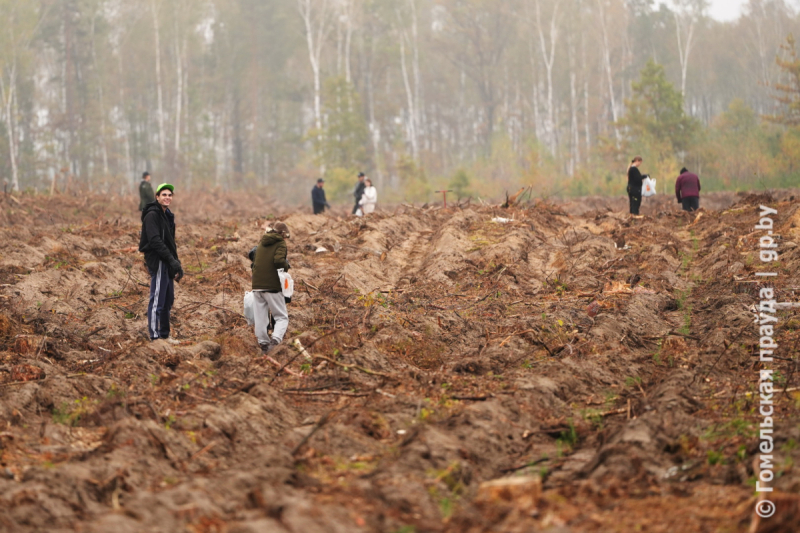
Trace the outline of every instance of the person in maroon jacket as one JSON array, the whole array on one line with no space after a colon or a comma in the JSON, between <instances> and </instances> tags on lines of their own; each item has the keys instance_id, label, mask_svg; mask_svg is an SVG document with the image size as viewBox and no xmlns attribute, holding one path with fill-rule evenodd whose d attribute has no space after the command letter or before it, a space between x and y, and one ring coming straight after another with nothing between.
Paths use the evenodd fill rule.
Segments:
<instances>
[{"instance_id":1,"label":"person in maroon jacket","mask_svg":"<svg viewBox=\"0 0 800 533\"><path fill-rule=\"evenodd\" d=\"M676 181L675 189L677 201L682 204L683 211L696 211L699 207L699 195L701 188L699 178L696 174L690 172L684 167Z\"/></svg>"}]
</instances>

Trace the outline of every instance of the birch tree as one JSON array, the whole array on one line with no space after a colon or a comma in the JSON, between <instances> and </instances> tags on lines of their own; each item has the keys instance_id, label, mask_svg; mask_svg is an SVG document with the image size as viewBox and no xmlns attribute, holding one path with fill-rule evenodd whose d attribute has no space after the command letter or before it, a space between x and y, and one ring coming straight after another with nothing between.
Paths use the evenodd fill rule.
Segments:
<instances>
[{"instance_id":1,"label":"birch tree","mask_svg":"<svg viewBox=\"0 0 800 533\"><path fill-rule=\"evenodd\" d=\"M681 93L685 101L686 93L686 84L689 59L692 50L695 43L695 30L708 6L707 0L673 0L674 9L673 13L675 20L677 42L679 57L681 76Z\"/></svg>"},{"instance_id":2,"label":"birch tree","mask_svg":"<svg viewBox=\"0 0 800 533\"><path fill-rule=\"evenodd\" d=\"M321 58L324 45L331 29L331 6L329 0L297 0L298 10L303 21L308 54L313 76L313 104L316 132L322 132L321 87Z\"/></svg>"},{"instance_id":3,"label":"birch tree","mask_svg":"<svg viewBox=\"0 0 800 533\"><path fill-rule=\"evenodd\" d=\"M609 94L609 105L611 113L612 125L617 145L621 142L621 136L617 124L619 118L615 94L614 81L612 72L611 57L611 48L609 34L610 33L609 22L607 18L607 0L596 0L596 4L598 9L598 21L600 25L602 40L602 62Z\"/></svg>"},{"instance_id":4,"label":"birch tree","mask_svg":"<svg viewBox=\"0 0 800 533\"><path fill-rule=\"evenodd\" d=\"M20 191L18 162L19 158L16 126L18 77L20 62L25 61L30 50L30 45L39 25L41 19L37 17L35 6L24 0L6 0L0 4L0 13L6 22L5 27L0 32L0 98L8 142L9 161L11 168L11 186L13 191Z\"/></svg>"},{"instance_id":5,"label":"birch tree","mask_svg":"<svg viewBox=\"0 0 800 533\"><path fill-rule=\"evenodd\" d=\"M408 11L404 12L398 8L396 12L399 27L400 55L401 70L408 108L407 128L409 141L412 149L412 155L415 160L419 160L420 114L421 116L420 88L421 82L420 78L418 28L416 0L406 0ZM409 70L406 50L407 46L411 48L410 53L411 68Z\"/></svg>"},{"instance_id":6,"label":"birch tree","mask_svg":"<svg viewBox=\"0 0 800 533\"><path fill-rule=\"evenodd\" d=\"M542 0L535 0L534 11L534 23L539 39L539 47L546 73L546 99L547 103L545 129L547 133L549 150L552 155L556 155L558 142L555 115L555 106L553 90L553 68L557 43L559 35L558 21L560 0L553 0L549 18L544 21L542 15Z\"/></svg>"},{"instance_id":7,"label":"birch tree","mask_svg":"<svg viewBox=\"0 0 800 533\"><path fill-rule=\"evenodd\" d=\"M158 124L160 156L163 158L166 150L166 139L164 119L163 90L163 85L161 67L161 47L160 42L161 36L159 20L159 14L160 0L150 0L150 7L153 20L154 34L155 58L156 87L157 97L157 109L156 111Z\"/></svg>"}]
</instances>

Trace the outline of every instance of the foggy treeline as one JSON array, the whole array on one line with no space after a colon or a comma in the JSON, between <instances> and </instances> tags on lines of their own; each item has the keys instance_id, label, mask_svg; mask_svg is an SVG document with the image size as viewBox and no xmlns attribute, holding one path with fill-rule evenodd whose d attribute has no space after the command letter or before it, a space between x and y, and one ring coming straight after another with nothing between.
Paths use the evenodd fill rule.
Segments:
<instances>
[{"instance_id":1,"label":"foggy treeline","mask_svg":"<svg viewBox=\"0 0 800 533\"><path fill-rule=\"evenodd\" d=\"M781 112L773 91L785 76L775 57L788 57L787 36L800 29L798 16L784 0L750 0L740 20L723 24L708 17L704 0L676 0L667 3L639 0L0 0L3 24L0 33L0 171L13 189L128 192L145 169L154 173L156 182L169 181L185 188L272 187L293 198L304 198L316 178L323 175L334 198L345 194L359 169L368 173L389 197L423 199L441 184L456 188L458 193L500 194L499 189L527 183L554 193L619 192L628 160L639 152L646 157L643 168L666 179L683 163L702 171L719 186L744 187L763 179L782 184L793 175L788 161L792 156L791 129L763 121L762 116ZM630 113L632 99L647 97L640 84L649 61L656 79L660 68L691 126L677 133L692 142L663 144L657 122L649 135L637 135Z\"/></svg>"}]
</instances>

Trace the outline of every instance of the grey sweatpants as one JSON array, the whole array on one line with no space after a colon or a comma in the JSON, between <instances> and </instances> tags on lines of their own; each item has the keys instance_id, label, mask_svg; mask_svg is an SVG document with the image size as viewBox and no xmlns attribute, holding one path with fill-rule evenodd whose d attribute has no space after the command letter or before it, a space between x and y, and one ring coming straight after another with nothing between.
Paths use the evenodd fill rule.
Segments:
<instances>
[{"instance_id":1,"label":"grey sweatpants","mask_svg":"<svg viewBox=\"0 0 800 533\"><path fill-rule=\"evenodd\" d=\"M269 312L275 319L275 323L272 338L281 343L287 330L289 321L285 300L281 292L273 293L261 291L253 291L254 301L254 311L255 333L258 340L259 344L267 344L271 341L268 333L269 319Z\"/></svg>"}]
</instances>

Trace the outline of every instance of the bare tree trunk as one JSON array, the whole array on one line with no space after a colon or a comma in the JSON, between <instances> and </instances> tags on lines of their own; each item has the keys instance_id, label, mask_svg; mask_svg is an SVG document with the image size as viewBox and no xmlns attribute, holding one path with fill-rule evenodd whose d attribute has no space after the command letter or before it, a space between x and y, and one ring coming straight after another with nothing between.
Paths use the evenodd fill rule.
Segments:
<instances>
[{"instance_id":1,"label":"bare tree trunk","mask_svg":"<svg viewBox=\"0 0 800 533\"><path fill-rule=\"evenodd\" d=\"M336 72L337 76L341 76L343 59L342 58L343 54L342 35L342 31L341 29L342 21L340 16L335 25L336 31L336 64Z\"/></svg>"},{"instance_id":2,"label":"bare tree trunk","mask_svg":"<svg viewBox=\"0 0 800 533\"><path fill-rule=\"evenodd\" d=\"M368 115L370 135L373 147L375 170L377 174L378 185L379 189L383 189L384 181L381 167L380 146L380 128L375 118L374 90L373 81L373 69L375 34L370 36L370 43L369 56L366 65L366 85L368 108Z\"/></svg>"},{"instance_id":3,"label":"bare tree trunk","mask_svg":"<svg viewBox=\"0 0 800 533\"><path fill-rule=\"evenodd\" d=\"M348 84L352 83L351 60L351 50L352 36L354 29L354 17L355 5L354 0L342 0L342 6L345 25L344 48L344 61L345 79Z\"/></svg>"},{"instance_id":4,"label":"bare tree trunk","mask_svg":"<svg viewBox=\"0 0 800 533\"><path fill-rule=\"evenodd\" d=\"M577 89L576 86L577 80L574 44L571 37L568 49L569 56L570 76L570 111L571 115L570 126L571 141L570 160L570 175L574 175L575 168L580 162L579 134L578 119Z\"/></svg>"},{"instance_id":5,"label":"bare tree trunk","mask_svg":"<svg viewBox=\"0 0 800 533\"><path fill-rule=\"evenodd\" d=\"M313 75L314 95L314 113L317 132L321 135L322 127L321 98L321 81L320 64L322 47L329 31L328 0L320 0L316 2L309 0L297 0L299 11L304 23L308 53Z\"/></svg>"},{"instance_id":6,"label":"bare tree trunk","mask_svg":"<svg viewBox=\"0 0 800 533\"><path fill-rule=\"evenodd\" d=\"M538 81L534 81L533 90L533 94L532 96L533 100L532 104L534 115L534 132L537 140L540 140L543 135L542 134L543 128L541 122L541 118L539 106L539 85Z\"/></svg>"},{"instance_id":7,"label":"bare tree trunk","mask_svg":"<svg viewBox=\"0 0 800 533\"><path fill-rule=\"evenodd\" d=\"M160 47L160 28L156 3L157 0L151 0L151 10L153 17L155 36L155 54L157 101L158 108L157 113L157 117L159 129L159 140L160 156L163 158L165 154L166 140L164 122L163 93L163 88L161 72Z\"/></svg>"},{"instance_id":8,"label":"bare tree trunk","mask_svg":"<svg viewBox=\"0 0 800 533\"><path fill-rule=\"evenodd\" d=\"M582 34L581 37L581 61L582 71L584 78L583 92L584 108L584 136L585 148L587 156L587 161L591 148L590 110L589 89L589 76L586 64L585 40Z\"/></svg>"},{"instance_id":9,"label":"bare tree trunk","mask_svg":"<svg viewBox=\"0 0 800 533\"><path fill-rule=\"evenodd\" d=\"M400 45L401 57L401 70L405 89L407 97L408 109L408 115L407 128L409 140L411 145L413 158L417 161L419 154L416 126L416 114L414 97L410 83L406 63L405 44L407 37L404 29L401 33Z\"/></svg>"},{"instance_id":10,"label":"bare tree trunk","mask_svg":"<svg viewBox=\"0 0 800 533\"><path fill-rule=\"evenodd\" d=\"M107 177L109 173L107 144L106 137L106 122L102 76L100 76L100 69L97 62L95 38L96 20L97 13L95 12L92 17L91 28L91 49L93 65L98 82L98 91L101 121L101 151L104 177Z\"/></svg>"},{"instance_id":11,"label":"bare tree trunk","mask_svg":"<svg viewBox=\"0 0 800 533\"><path fill-rule=\"evenodd\" d=\"M465 143L463 121L464 111L466 107L466 73L463 68L460 69L459 86L459 109L463 111L457 114L457 123L456 136L458 144L458 154L459 160L463 160L465 156Z\"/></svg>"},{"instance_id":12,"label":"bare tree trunk","mask_svg":"<svg viewBox=\"0 0 800 533\"><path fill-rule=\"evenodd\" d=\"M531 67L531 71L533 76L532 85L532 101L531 105L533 110L534 132L537 141L541 141L542 137L542 133L544 129L541 123L541 119L539 105L539 85L537 64L536 60L535 45L532 39L528 39L529 56Z\"/></svg>"},{"instance_id":13,"label":"bare tree trunk","mask_svg":"<svg viewBox=\"0 0 800 533\"><path fill-rule=\"evenodd\" d=\"M64 158L67 165L71 168L72 164L71 157L72 123L68 76L71 59L71 29L68 23L69 14L66 2L64 5L64 16L62 20L62 35L65 55L64 60L61 64L61 99L62 113L66 118L67 130L64 134L63 138L64 150Z\"/></svg>"},{"instance_id":14,"label":"bare tree trunk","mask_svg":"<svg viewBox=\"0 0 800 533\"><path fill-rule=\"evenodd\" d=\"M0 75L0 97L2 98L5 112L5 119L8 136L9 150L9 157L12 170L12 190L19 191L19 184L17 158L17 149L15 139L15 132L13 116L13 103L16 84L16 56L14 58L10 73L9 87L6 91L4 75ZM13 52L14 56L17 55Z\"/></svg>"},{"instance_id":15,"label":"bare tree trunk","mask_svg":"<svg viewBox=\"0 0 800 533\"><path fill-rule=\"evenodd\" d=\"M118 77L120 81L119 86L119 106L122 111L124 126L123 132L125 152L125 178L122 183L125 183L133 177L133 166L130 142L130 135L131 125L127 118L125 111L125 87L123 73L124 73L122 56L123 56L121 45L117 55L118 63Z\"/></svg>"},{"instance_id":16,"label":"bare tree trunk","mask_svg":"<svg viewBox=\"0 0 800 533\"><path fill-rule=\"evenodd\" d=\"M420 70L418 24L418 19L416 7L416 0L408 0L411 11L411 27L412 63L412 68L414 88L415 114L415 127L418 139L423 134L424 116L424 108L422 104L421 89L422 84Z\"/></svg>"},{"instance_id":17,"label":"bare tree trunk","mask_svg":"<svg viewBox=\"0 0 800 533\"><path fill-rule=\"evenodd\" d=\"M546 126L548 137L548 143L551 154L555 156L557 149L557 140L554 97L553 92L553 75L552 77L556 44L558 37L558 29L557 25L558 11L560 0L556 0L553 7L553 11L549 23L549 51L546 42L544 28L541 18L541 1L537 0L535 5L536 15L536 24L539 37L541 54L546 69L547 89L547 122Z\"/></svg>"},{"instance_id":18,"label":"bare tree trunk","mask_svg":"<svg viewBox=\"0 0 800 533\"><path fill-rule=\"evenodd\" d=\"M182 115L183 95L184 91L183 58L185 52L186 44L185 37L183 44L180 46L176 27L174 47L175 49L176 63L177 91L176 100L175 123L174 146L174 161L176 165L180 156Z\"/></svg>"},{"instance_id":19,"label":"bare tree trunk","mask_svg":"<svg viewBox=\"0 0 800 533\"><path fill-rule=\"evenodd\" d=\"M681 30L687 15L680 16L676 11L674 14L676 26L677 41L681 71L681 94L685 99L686 91L686 82L689 56L692 48L695 22L693 18L689 19L686 38L684 43Z\"/></svg>"},{"instance_id":20,"label":"bare tree trunk","mask_svg":"<svg viewBox=\"0 0 800 533\"><path fill-rule=\"evenodd\" d=\"M610 57L610 47L608 35L608 22L606 21L604 0L596 0L599 10L603 44L603 64L608 84L610 102L612 118L613 128L617 145L618 147L621 140L620 133L617 124L618 118L618 114L614 88Z\"/></svg>"}]
</instances>

